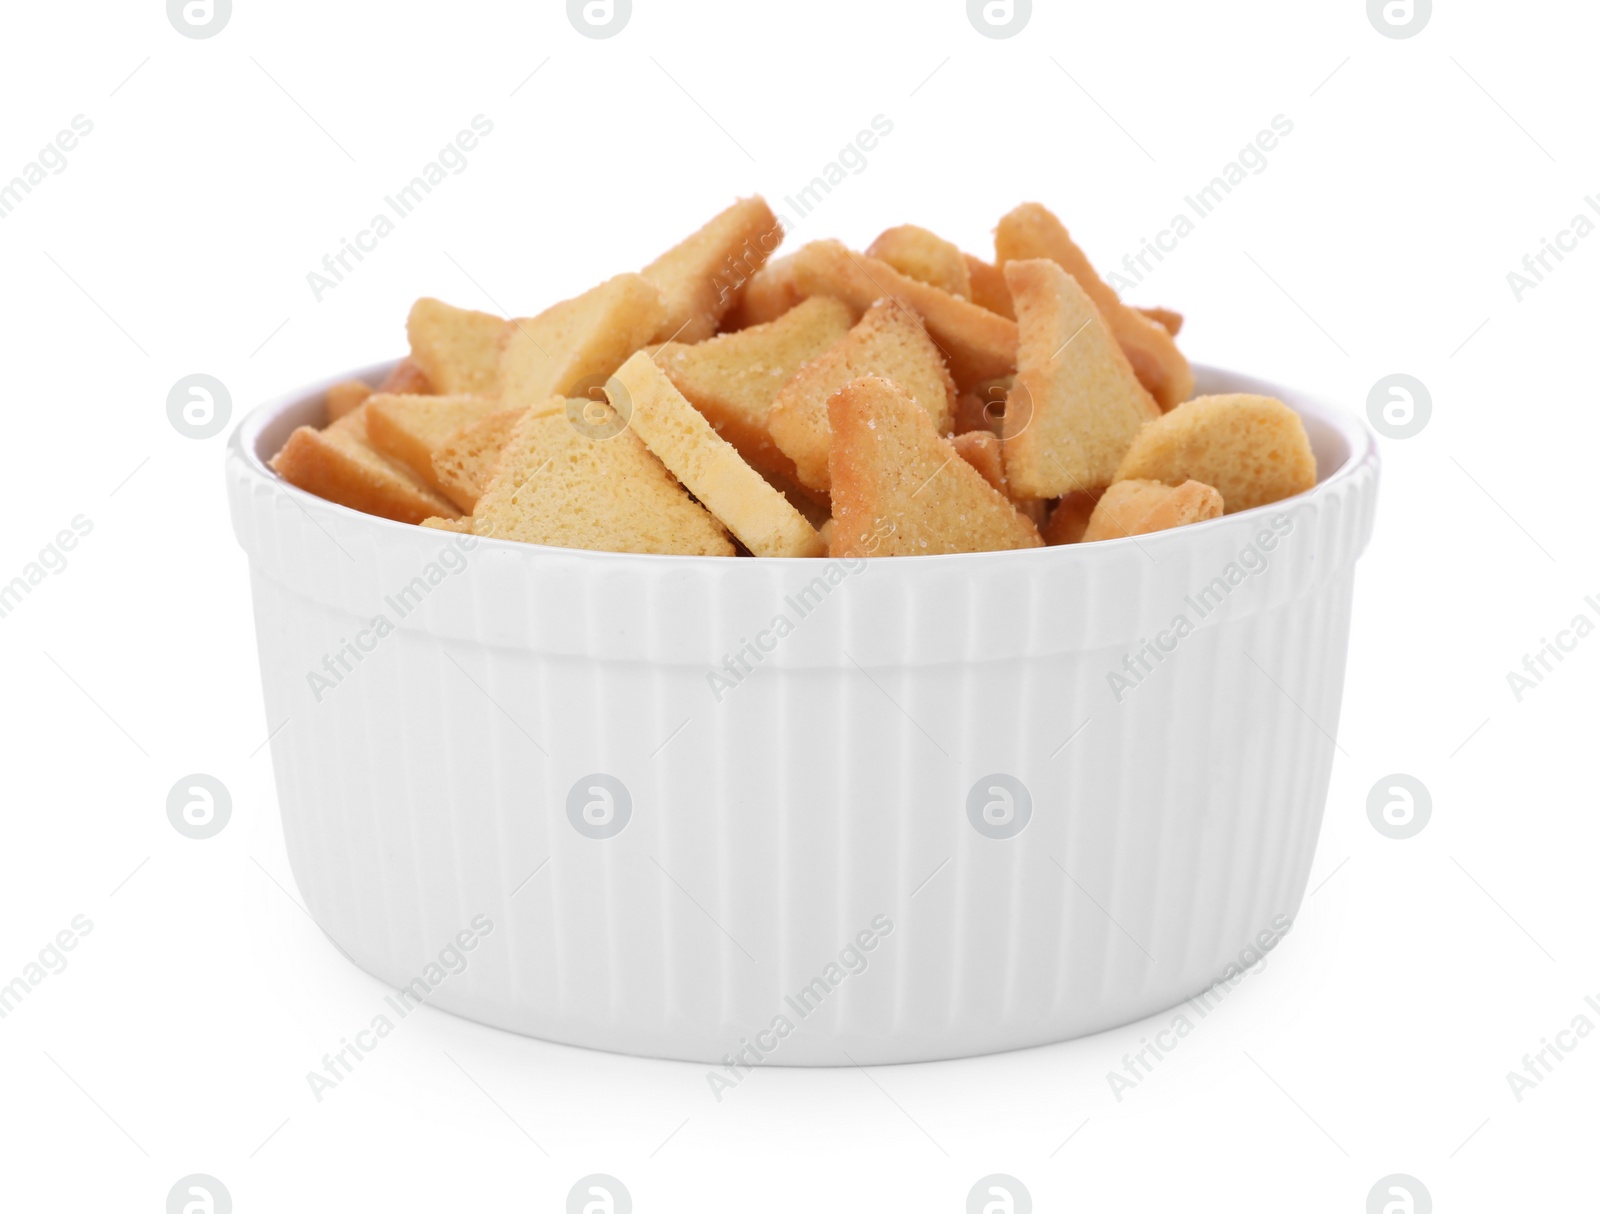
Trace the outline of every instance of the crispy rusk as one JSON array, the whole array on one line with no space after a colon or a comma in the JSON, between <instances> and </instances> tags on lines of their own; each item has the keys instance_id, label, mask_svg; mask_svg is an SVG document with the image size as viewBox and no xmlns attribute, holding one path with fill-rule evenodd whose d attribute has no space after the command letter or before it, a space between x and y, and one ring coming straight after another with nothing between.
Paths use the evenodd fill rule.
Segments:
<instances>
[{"instance_id":1,"label":"crispy rusk","mask_svg":"<svg viewBox=\"0 0 1600 1214\"><path fill-rule=\"evenodd\" d=\"M950 441L957 453L977 470L990 485L1001 493L1009 496L1005 475L1000 441L989 430L974 430L952 436Z\"/></svg>"},{"instance_id":2,"label":"crispy rusk","mask_svg":"<svg viewBox=\"0 0 1600 1214\"><path fill-rule=\"evenodd\" d=\"M787 310L776 320L712 338L697 344L666 343L652 356L673 384L707 419L720 436L732 444L750 465L780 481L796 482L794 462L775 443L768 428L769 414L776 395L801 367L822 354L851 331L852 316L846 304L828 297L815 297Z\"/></svg>"},{"instance_id":3,"label":"crispy rusk","mask_svg":"<svg viewBox=\"0 0 1600 1214\"><path fill-rule=\"evenodd\" d=\"M412 358L408 357L399 362L377 388L377 392L395 394L433 394L435 389L425 374Z\"/></svg>"},{"instance_id":4,"label":"crispy rusk","mask_svg":"<svg viewBox=\"0 0 1600 1214\"><path fill-rule=\"evenodd\" d=\"M597 388L634 352L651 341L667 315L660 291L640 274L622 273L577 297L558 303L533 318L509 321L503 339L499 365L500 393L504 407L536 405L554 396L587 396L590 389Z\"/></svg>"},{"instance_id":5,"label":"crispy rusk","mask_svg":"<svg viewBox=\"0 0 1600 1214\"><path fill-rule=\"evenodd\" d=\"M725 332L732 332L774 321L799 304L803 300L794 284L793 271L793 253L771 260L751 276L724 317L721 328Z\"/></svg>"},{"instance_id":6,"label":"crispy rusk","mask_svg":"<svg viewBox=\"0 0 1600 1214\"><path fill-rule=\"evenodd\" d=\"M377 394L368 400L365 411L367 440L375 450L406 467L416 477L444 496L450 497L449 488L438 478L433 465L433 454L449 438L464 427L479 421L499 408L499 402L492 398L464 394L428 396Z\"/></svg>"},{"instance_id":7,"label":"crispy rusk","mask_svg":"<svg viewBox=\"0 0 1600 1214\"><path fill-rule=\"evenodd\" d=\"M643 269L642 275L659 289L667 311L655 335L655 341L701 342L716 333L721 320L782 240L783 229L764 200L757 196L740 200L711 219L708 223Z\"/></svg>"},{"instance_id":8,"label":"crispy rusk","mask_svg":"<svg viewBox=\"0 0 1600 1214\"><path fill-rule=\"evenodd\" d=\"M1099 492L1080 491L1063 496L1050 512L1048 520L1040 530L1047 545L1055 546L1076 543L1082 540L1100 496Z\"/></svg>"},{"instance_id":9,"label":"crispy rusk","mask_svg":"<svg viewBox=\"0 0 1600 1214\"><path fill-rule=\"evenodd\" d=\"M362 380L345 380L330 386L325 395L325 405L327 422L336 421L353 411L373 393L373 388Z\"/></svg>"},{"instance_id":10,"label":"crispy rusk","mask_svg":"<svg viewBox=\"0 0 1600 1214\"><path fill-rule=\"evenodd\" d=\"M415 302L406 322L412 361L423 371L436 393L493 396L498 393L498 367L502 338L508 322L503 317L455 307L425 296Z\"/></svg>"},{"instance_id":11,"label":"crispy rusk","mask_svg":"<svg viewBox=\"0 0 1600 1214\"><path fill-rule=\"evenodd\" d=\"M829 554L836 557L922 555L1038 547L1043 544L1036 527L940 436L928 414L900 385L876 375L850 381L828 401L832 437L830 459L834 514Z\"/></svg>"},{"instance_id":12,"label":"crispy rusk","mask_svg":"<svg viewBox=\"0 0 1600 1214\"><path fill-rule=\"evenodd\" d=\"M971 288L970 298L981 307L1009 319L1016 320L1009 289L1005 282L1003 271L1000 267L969 254L964 254Z\"/></svg>"},{"instance_id":13,"label":"crispy rusk","mask_svg":"<svg viewBox=\"0 0 1600 1214\"><path fill-rule=\"evenodd\" d=\"M866 254L889 264L905 276L933 286L964 299L972 299L972 286L965 255L954 245L922 227L906 224L885 230L865 250Z\"/></svg>"},{"instance_id":14,"label":"crispy rusk","mask_svg":"<svg viewBox=\"0 0 1600 1214\"><path fill-rule=\"evenodd\" d=\"M829 448L828 399L847 382L865 375L879 375L897 381L929 416L938 434L949 434L955 398L954 385L938 349L915 312L891 297L874 302L847 335L795 374L774 399L768 418L769 433L782 451L793 460L800 483L820 493L829 490Z\"/></svg>"},{"instance_id":15,"label":"crispy rusk","mask_svg":"<svg viewBox=\"0 0 1600 1214\"><path fill-rule=\"evenodd\" d=\"M592 414L610 411L604 403L587 398L566 402L572 413L599 423L595 427L574 425L567 407L553 410L530 408L518 419L503 449L495 471L473 512L473 530L476 535L561 547L618 552L732 556L735 550L721 525L679 485L633 431L613 417L595 419Z\"/></svg>"},{"instance_id":16,"label":"crispy rusk","mask_svg":"<svg viewBox=\"0 0 1600 1214\"><path fill-rule=\"evenodd\" d=\"M1081 538L1085 542L1141 535L1220 517L1224 510L1222 495L1213 487L1192 479L1174 488L1157 480L1124 480L1112 484L1100 498Z\"/></svg>"},{"instance_id":17,"label":"crispy rusk","mask_svg":"<svg viewBox=\"0 0 1600 1214\"><path fill-rule=\"evenodd\" d=\"M623 364L606 388L612 404L627 401L630 427L675 478L755 556L811 557L824 555L825 548L811 524L713 429L709 421L684 397L652 359L641 350Z\"/></svg>"},{"instance_id":18,"label":"crispy rusk","mask_svg":"<svg viewBox=\"0 0 1600 1214\"><path fill-rule=\"evenodd\" d=\"M1300 417L1284 403L1272 397L1249 394L1197 396L1144 427L1120 461L1115 480L1148 479L1175 486L1192 479L1214 487L1220 493L1226 514L1271 503L1315 487L1317 475L1316 460Z\"/></svg>"},{"instance_id":19,"label":"crispy rusk","mask_svg":"<svg viewBox=\"0 0 1600 1214\"><path fill-rule=\"evenodd\" d=\"M1010 261L1046 258L1055 262L1073 277L1100 310L1138 377L1163 410L1169 410L1193 394L1194 378L1189 364L1173 342L1172 336L1161 324L1123 304L1113 289L1102 280L1080 248L1073 242L1058 218L1038 203L1023 203L1001 219L995 234L997 261L1002 269Z\"/></svg>"},{"instance_id":20,"label":"crispy rusk","mask_svg":"<svg viewBox=\"0 0 1600 1214\"><path fill-rule=\"evenodd\" d=\"M305 426L297 428L270 464L286 480L304 490L353 509L402 522L418 523L431 516L452 517L457 513L451 504L412 474L407 468L375 451L366 438L366 403L321 431Z\"/></svg>"},{"instance_id":21,"label":"crispy rusk","mask_svg":"<svg viewBox=\"0 0 1600 1214\"><path fill-rule=\"evenodd\" d=\"M879 298L893 297L919 313L929 334L944 355L958 388L966 389L986 380L1010 374L1015 368L1017 333L1015 323L978 305L908 277L882 261L852 252L838 241L827 240L810 243L796 253L793 270L796 287L803 296L830 295L846 302L859 317Z\"/></svg>"},{"instance_id":22,"label":"crispy rusk","mask_svg":"<svg viewBox=\"0 0 1600 1214\"><path fill-rule=\"evenodd\" d=\"M1002 431L1007 478L1013 495L1019 498L1052 498L1076 491L1102 489L1113 480L1122 457L1145 422L1160 415L1157 406L1135 376L1123 352L1084 289L1053 260L1008 261L1005 274L1018 311L1021 340L1018 375L1007 402Z\"/></svg>"}]
</instances>

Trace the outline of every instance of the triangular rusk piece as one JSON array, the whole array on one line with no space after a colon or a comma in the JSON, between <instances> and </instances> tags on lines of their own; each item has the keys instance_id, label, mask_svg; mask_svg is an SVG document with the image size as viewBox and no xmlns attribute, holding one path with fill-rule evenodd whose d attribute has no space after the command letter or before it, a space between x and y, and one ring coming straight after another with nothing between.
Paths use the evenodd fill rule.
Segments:
<instances>
[{"instance_id":1,"label":"triangular rusk piece","mask_svg":"<svg viewBox=\"0 0 1600 1214\"><path fill-rule=\"evenodd\" d=\"M1118 465L1143 423L1161 414L1083 288L1055 262L1043 259L1008 262L1005 275L1018 313L1021 337L1016 382L1008 395L1002 429L1007 478L1013 495L1019 498L1052 498L1076 491L1100 489L1111 483Z\"/></svg>"},{"instance_id":2,"label":"triangular rusk piece","mask_svg":"<svg viewBox=\"0 0 1600 1214\"><path fill-rule=\"evenodd\" d=\"M907 224L885 230L865 249L866 254L889 264L905 276L936 287L950 294L966 299L972 299L972 285L965 255L956 246L924 228Z\"/></svg>"},{"instance_id":3,"label":"triangular rusk piece","mask_svg":"<svg viewBox=\"0 0 1600 1214\"><path fill-rule=\"evenodd\" d=\"M698 343L714 335L722 318L735 303L747 282L763 265L782 239L783 229L765 201L758 196L740 200L711 219L707 224L644 268L642 275L660 290L667 311L654 340Z\"/></svg>"},{"instance_id":4,"label":"triangular rusk piece","mask_svg":"<svg viewBox=\"0 0 1600 1214\"><path fill-rule=\"evenodd\" d=\"M830 488L828 399L849 381L873 374L897 381L925 411L939 434L949 433L955 401L954 385L939 351L913 310L892 298L873 303L848 335L798 371L776 396L767 422L774 441L794 462L799 481L808 488L824 493Z\"/></svg>"},{"instance_id":5,"label":"triangular rusk piece","mask_svg":"<svg viewBox=\"0 0 1600 1214\"><path fill-rule=\"evenodd\" d=\"M1043 543L1036 528L939 435L927 413L898 384L879 377L852 380L829 400L834 518L829 554L836 557L921 555L1040 547Z\"/></svg>"},{"instance_id":6,"label":"triangular rusk piece","mask_svg":"<svg viewBox=\"0 0 1600 1214\"><path fill-rule=\"evenodd\" d=\"M535 317L510 321L504 333L499 364L500 396L505 407L536 405L554 396L588 396L591 389L598 388L635 351L651 341L666 315L659 290L637 273L620 274L577 297L558 303Z\"/></svg>"},{"instance_id":7,"label":"triangular rusk piece","mask_svg":"<svg viewBox=\"0 0 1600 1214\"><path fill-rule=\"evenodd\" d=\"M1154 480L1125 480L1112 484L1100 498L1081 537L1082 543L1141 535L1220 517L1223 513L1223 497L1214 487L1190 479L1176 488Z\"/></svg>"},{"instance_id":8,"label":"triangular rusk piece","mask_svg":"<svg viewBox=\"0 0 1600 1214\"><path fill-rule=\"evenodd\" d=\"M270 464L286 481L318 496L353 509L402 522L418 523L432 516L452 517L457 513L451 504L401 465L377 452L366 438L366 403L321 431L305 426L297 428Z\"/></svg>"},{"instance_id":9,"label":"triangular rusk piece","mask_svg":"<svg viewBox=\"0 0 1600 1214\"><path fill-rule=\"evenodd\" d=\"M972 302L906 276L881 260L853 252L837 241L825 240L807 244L795 254L792 271L796 288L802 296L830 295L847 303L859 317L879 298L894 297L917 312L944 356L959 389L966 390L986 380L1008 375L1014 370L1018 335L1015 323Z\"/></svg>"},{"instance_id":10,"label":"triangular rusk piece","mask_svg":"<svg viewBox=\"0 0 1600 1214\"><path fill-rule=\"evenodd\" d=\"M625 413L630 427L676 479L756 557L821 557L825 549L815 530L785 497L742 459L738 451L716 433L707 419L679 391L643 350L630 358L606 387L612 406Z\"/></svg>"},{"instance_id":11,"label":"triangular rusk piece","mask_svg":"<svg viewBox=\"0 0 1600 1214\"><path fill-rule=\"evenodd\" d=\"M996 259L1002 269L1011 261L1046 258L1055 262L1076 280L1101 312L1142 383L1163 410L1169 410L1194 393L1194 374L1163 324L1122 303L1114 290L1104 282L1056 216L1037 203L1024 203L1002 218L995 232Z\"/></svg>"},{"instance_id":12,"label":"triangular rusk piece","mask_svg":"<svg viewBox=\"0 0 1600 1214\"><path fill-rule=\"evenodd\" d=\"M678 390L706 417L718 434L734 446L748 463L771 477L792 481L796 478L793 462L779 449L768 430L769 414L775 396L803 365L824 353L850 331L853 318L846 304L820 296L791 308L776 320L712 338L697 344L666 343L655 352L654 360Z\"/></svg>"},{"instance_id":13,"label":"triangular rusk piece","mask_svg":"<svg viewBox=\"0 0 1600 1214\"><path fill-rule=\"evenodd\" d=\"M568 400L557 410L529 409L517 422L500 455L496 470L474 509L473 528L476 535L554 546L618 552L730 556L736 551L721 525L680 486L637 436L612 415L604 403L590 399Z\"/></svg>"},{"instance_id":14,"label":"triangular rusk piece","mask_svg":"<svg viewBox=\"0 0 1600 1214\"><path fill-rule=\"evenodd\" d=\"M414 476L448 498L450 493L436 475L432 460L434 452L454 433L496 411L500 405L495 399L470 395L409 395L375 394L366 402L366 439L378 452L404 465Z\"/></svg>"},{"instance_id":15,"label":"triangular rusk piece","mask_svg":"<svg viewBox=\"0 0 1600 1214\"><path fill-rule=\"evenodd\" d=\"M490 397L498 393L498 368L502 336L508 323L503 317L455 307L425 296L414 303L406 323L412 358L439 394L472 394Z\"/></svg>"}]
</instances>

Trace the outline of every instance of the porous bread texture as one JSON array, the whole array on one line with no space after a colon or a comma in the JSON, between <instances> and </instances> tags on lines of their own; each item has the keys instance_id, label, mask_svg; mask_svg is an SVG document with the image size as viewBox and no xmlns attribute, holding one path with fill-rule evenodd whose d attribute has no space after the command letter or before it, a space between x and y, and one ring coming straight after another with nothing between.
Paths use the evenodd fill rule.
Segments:
<instances>
[{"instance_id":1,"label":"porous bread texture","mask_svg":"<svg viewBox=\"0 0 1600 1214\"><path fill-rule=\"evenodd\" d=\"M1056 546L1081 542L1101 493L1097 492L1081 491L1063 496L1050 512L1048 520L1040 531L1047 545Z\"/></svg>"},{"instance_id":2,"label":"porous bread texture","mask_svg":"<svg viewBox=\"0 0 1600 1214\"><path fill-rule=\"evenodd\" d=\"M1086 542L1141 535L1219 517L1224 513L1222 495L1211 486L1190 479L1176 488L1154 480L1125 480L1112 484L1099 499L1081 539Z\"/></svg>"},{"instance_id":3,"label":"porous bread texture","mask_svg":"<svg viewBox=\"0 0 1600 1214\"><path fill-rule=\"evenodd\" d=\"M1275 502L1316 486L1316 459L1299 415L1278 399L1254 394L1224 394L1196 397L1145 426L1122 458L1115 480L1147 479L1177 485L1192 479L1214 487L1221 495L1226 514Z\"/></svg>"},{"instance_id":4,"label":"porous bread texture","mask_svg":"<svg viewBox=\"0 0 1600 1214\"><path fill-rule=\"evenodd\" d=\"M435 516L423 520L419 525L428 528L466 534L472 534L472 522L470 516L459 518L444 518Z\"/></svg>"},{"instance_id":5,"label":"porous bread texture","mask_svg":"<svg viewBox=\"0 0 1600 1214\"><path fill-rule=\"evenodd\" d=\"M698 343L716 334L719 323L783 239L783 230L772 210L760 196L740 200L711 219L705 225L644 268L642 275L659 289L666 309L653 340Z\"/></svg>"},{"instance_id":6,"label":"porous bread texture","mask_svg":"<svg viewBox=\"0 0 1600 1214\"><path fill-rule=\"evenodd\" d=\"M345 380L331 386L325 394L326 419L328 423L338 420L353 411L373 393L373 388L362 380Z\"/></svg>"},{"instance_id":7,"label":"porous bread texture","mask_svg":"<svg viewBox=\"0 0 1600 1214\"><path fill-rule=\"evenodd\" d=\"M972 298L972 285L965 255L956 246L924 228L907 224L886 229L865 249L866 255L887 263L906 276L965 299Z\"/></svg>"},{"instance_id":8,"label":"porous bread texture","mask_svg":"<svg viewBox=\"0 0 1600 1214\"><path fill-rule=\"evenodd\" d=\"M431 516L453 517L457 513L451 503L416 478L408 469L374 450L366 438L366 403L321 431L303 425L295 430L270 464L288 482L325 499L353 509L402 522L418 523Z\"/></svg>"},{"instance_id":9,"label":"porous bread texture","mask_svg":"<svg viewBox=\"0 0 1600 1214\"><path fill-rule=\"evenodd\" d=\"M918 555L1041 547L1037 528L1025 518L941 437L925 410L897 383L871 375L851 381L829 400L834 520L828 551L835 557Z\"/></svg>"},{"instance_id":10,"label":"porous bread texture","mask_svg":"<svg viewBox=\"0 0 1600 1214\"><path fill-rule=\"evenodd\" d=\"M774 321L799 304L803 299L795 285L793 274L794 255L790 254L770 261L749 278L733 306L722 319L723 332L731 332Z\"/></svg>"},{"instance_id":11,"label":"porous bread texture","mask_svg":"<svg viewBox=\"0 0 1600 1214\"><path fill-rule=\"evenodd\" d=\"M851 380L870 374L896 380L929 416L938 434L949 434L956 395L953 381L938 350L915 312L891 297L874 302L848 334L798 371L779 392L769 411L768 428L775 443L793 462L800 483L818 492L828 492L831 482L829 467L830 437L828 399Z\"/></svg>"},{"instance_id":12,"label":"porous bread texture","mask_svg":"<svg viewBox=\"0 0 1600 1214\"><path fill-rule=\"evenodd\" d=\"M449 490L437 474L433 465L433 455L446 440L463 428L481 420L499 408L498 402L491 398L469 395L442 395L432 396L376 394L366 402L366 439L375 450L406 467L415 477L443 496L450 498Z\"/></svg>"},{"instance_id":13,"label":"porous bread texture","mask_svg":"<svg viewBox=\"0 0 1600 1214\"><path fill-rule=\"evenodd\" d=\"M590 389L598 389L624 360L653 339L667 312L658 289L639 274L627 273L618 275L580 295L552 306L533 318L512 320L504 332L499 364L500 398L505 407L536 405L554 396L587 396Z\"/></svg>"},{"instance_id":14,"label":"porous bread texture","mask_svg":"<svg viewBox=\"0 0 1600 1214\"><path fill-rule=\"evenodd\" d=\"M677 480L755 556L786 557L819 557L826 551L815 530L784 496L743 460L735 448L718 435L706 418L686 399L648 355L641 351L624 363L606 389L613 405L628 404L628 425Z\"/></svg>"},{"instance_id":15,"label":"porous bread texture","mask_svg":"<svg viewBox=\"0 0 1600 1214\"><path fill-rule=\"evenodd\" d=\"M1164 326L1122 303L1114 290L1103 281L1057 217L1038 203L1023 203L1001 219L995 234L996 261L1002 269L1013 260L1051 259L1074 278L1100 310L1110 331L1117 339L1139 379L1163 410L1169 410L1193 394L1193 371Z\"/></svg>"},{"instance_id":16,"label":"porous bread texture","mask_svg":"<svg viewBox=\"0 0 1600 1214\"><path fill-rule=\"evenodd\" d=\"M526 408L498 410L452 433L441 442L430 459L434 477L445 496L464 512L471 512L493 472L505 443ZM556 409L564 409L564 402L557 398Z\"/></svg>"},{"instance_id":17,"label":"porous bread texture","mask_svg":"<svg viewBox=\"0 0 1600 1214\"><path fill-rule=\"evenodd\" d=\"M1016 381L1008 396L1002 427L1007 478L1013 495L1019 498L1048 498L1104 488L1114 479L1119 462L1144 422L1160 415L1158 407L1136 378L1124 354L1084 289L1053 260L1036 259L1006 263L1006 276L1018 314L1021 337Z\"/></svg>"},{"instance_id":18,"label":"porous bread texture","mask_svg":"<svg viewBox=\"0 0 1600 1214\"><path fill-rule=\"evenodd\" d=\"M1003 272L998 266L969 254L964 254L971 288L971 300L985 309L1015 321L1015 314L1009 291L1006 285Z\"/></svg>"},{"instance_id":19,"label":"porous bread texture","mask_svg":"<svg viewBox=\"0 0 1600 1214\"><path fill-rule=\"evenodd\" d=\"M406 321L412 359L439 394L497 395L499 390L499 361L502 338L508 322L504 318L482 312L458 308L424 296L415 302Z\"/></svg>"},{"instance_id":20,"label":"porous bread texture","mask_svg":"<svg viewBox=\"0 0 1600 1214\"><path fill-rule=\"evenodd\" d=\"M998 491L1009 496L1004 470L1001 444L994 434L986 430L974 430L954 435L950 441L957 453L977 470L990 485Z\"/></svg>"},{"instance_id":21,"label":"porous bread texture","mask_svg":"<svg viewBox=\"0 0 1600 1214\"><path fill-rule=\"evenodd\" d=\"M895 298L919 314L930 336L943 354L958 388L965 390L983 381L1012 373L1017 352L1017 331L1015 323L974 303L908 277L878 259L853 253L837 240L812 241L796 253L792 271L796 288L802 296L830 295L846 302L859 317L879 298Z\"/></svg>"},{"instance_id":22,"label":"porous bread texture","mask_svg":"<svg viewBox=\"0 0 1600 1214\"><path fill-rule=\"evenodd\" d=\"M652 357L678 390L705 416L718 433L733 445L748 463L775 479L795 482L794 462L775 444L768 427L770 410L777 394L806 363L817 358L851 331L852 317L847 306L831 297L819 297L801 302L776 320L712 338L693 346L667 342Z\"/></svg>"},{"instance_id":23,"label":"porous bread texture","mask_svg":"<svg viewBox=\"0 0 1600 1214\"><path fill-rule=\"evenodd\" d=\"M503 449L495 471L473 511L473 530L476 535L552 546L629 553L732 556L736 550L721 525L679 485L633 431L622 427L606 438L590 438L569 419L569 408L587 418L610 407L584 398L555 411L530 408L518 419ZM599 432L612 432L614 425L602 425Z\"/></svg>"},{"instance_id":24,"label":"porous bread texture","mask_svg":"<svg viewBox=\"0 0 1600 1214\"><path fill-rule=\"evenodd\" d=\"M399 361L377 388L376 392L395 394L432 394L435 390L425 374L414 360L409 356Z\"/></svg>"}]
</instances>

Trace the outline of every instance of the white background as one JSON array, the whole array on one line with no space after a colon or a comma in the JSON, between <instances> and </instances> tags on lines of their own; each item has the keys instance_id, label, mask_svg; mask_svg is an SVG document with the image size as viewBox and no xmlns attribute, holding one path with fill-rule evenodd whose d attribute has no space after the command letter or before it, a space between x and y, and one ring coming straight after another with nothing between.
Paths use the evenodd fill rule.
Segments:
<instances>
[{"instance_id":1,"label":"white background","mask_svg":"<svg viewBox=\"0 0 1600 1214\"><path fill-rule=\"evenodd\" d=\"M1600 14L1584 3L1442 3L1416 38L1380 37L1359 1L1040 5L1017 37L981 38L957 2L763 4L641 1L618 37L581 38L554 0L360 3L237 0L228 28L204 41L178 36L158 2L7 6L0 59L0 182L81 112L95 129L0 226L6 441L0 580L8 580L79 513L94 531L0 626L7 795L0 861L0 983L11 979L79 913L94 929L0 1026L0 1185L6 1209L160 1211L176 1178L201 1171L223 1179L239 1211L558 1209L584 1173L620 1176L639 1210L959 1210L980 1175L1016 1175L1042 1210L1362 1211L1376 1179L1400 1171L1424 1181L1438 1211L1593 1209L1599 1033L1517 1102L1504 1076L1600 995L1595 903L1596 637L1517 703L1505 675L1600 593L1594 526L1596 235L1518 302L1505 276L1598 193L1592 58ZM919 222L983 254L995 219L1021 199L1045 201L1106 268L1158 228L1277 113L1294 133L1131 297L1182 309L1189 356L1304 386L1361 412L1375 380L1401 370L1429 386L1434 416L1418 437L1383 441L1384 483L1376 534L1360 570L1339 751L1309 894L1290 938L1150 1078L1118 1102L1105 1075L1167 1016L1055 1047L926 1067L761 1072L718 1106L699 1066L636 1060L523 1040L430 1010L411 1019L320 1105L303 1076L378 1008L383 988L343 959L301 910L285 858L267 752L246 574L221 493L223 437L193 441L167 423L167 389L193 371L219 376L241 413L297 383L400 352L405 311L418 294L525 315L649 259L740 194L794 192L878 113L895 130L799 230L862 245L891 223ZM316 303L305 276L479 112L495 132L345 283ZM165 820L167 789L194 770L213 773L233 792L233 821L210 842L185 840ZM1385 839L1366 820L1367 792L1390 772L1412 773L1432 791L1433 819L1413 840Z\"/></svg>"}]
</instances>

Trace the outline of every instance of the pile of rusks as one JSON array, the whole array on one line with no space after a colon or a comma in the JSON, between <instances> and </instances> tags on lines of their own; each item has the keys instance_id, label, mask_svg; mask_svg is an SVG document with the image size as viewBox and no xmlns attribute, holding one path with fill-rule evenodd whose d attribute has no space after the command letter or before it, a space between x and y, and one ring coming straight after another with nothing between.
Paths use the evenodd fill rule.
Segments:
<instances>
[{"instance_id":1,"label":"pile of rusks","mask_svg":"<svg viewBox=\"0 0 1600 1214\"><path fill-rule=\"evenodd\" d=\"M328 390L325 428L299 427L271 463L291 484L354 509L408 523L544 545L633 553L775 557L908 556L1039 547L1144 534L1274 502L1314 486L1316 463L1298 415L1277 399L1246 394L1192 397L1195 377L1175 343L1179 314L1124 305L1048 209L1024 203L999 221L991 263L913 225L888 229L862 253L825 239L773 260L783 229L760 197L739 201L638 273L622 273L529 319L506 319L421 298L408 316L409 356L378 386L349 380Z\"/></svg>"}]
</instances>

